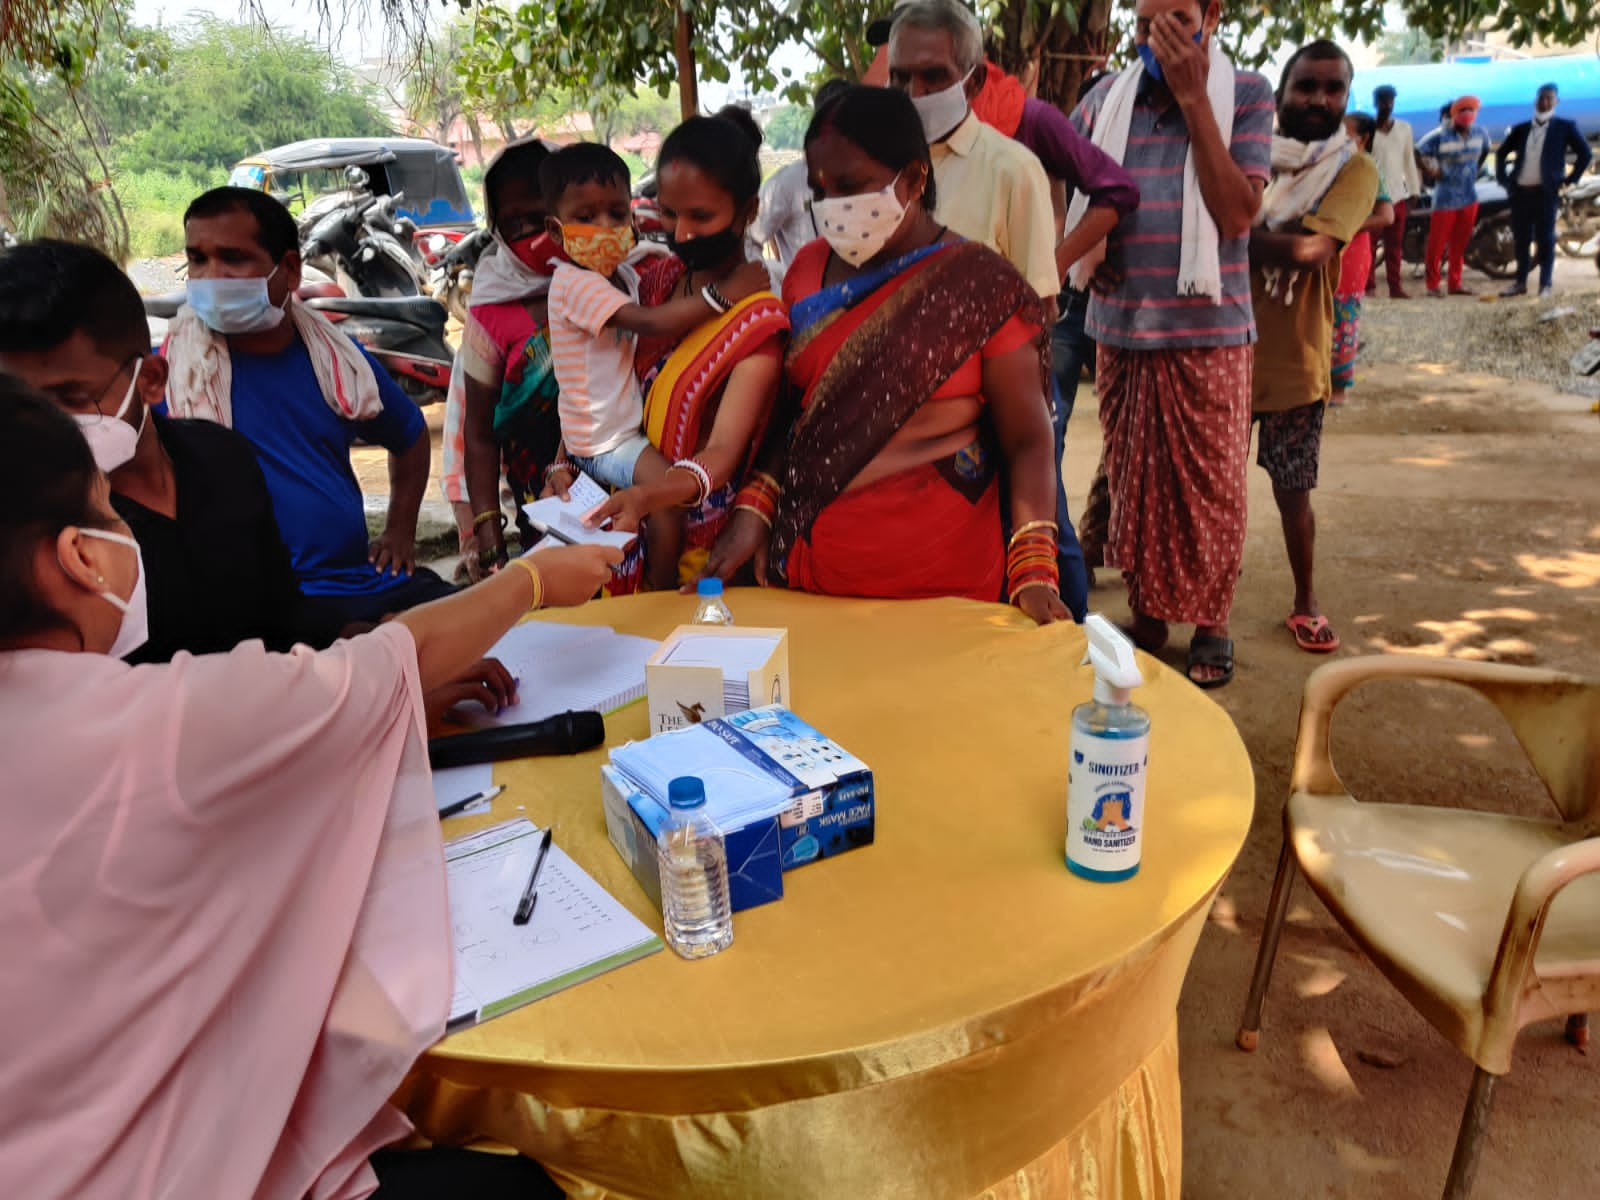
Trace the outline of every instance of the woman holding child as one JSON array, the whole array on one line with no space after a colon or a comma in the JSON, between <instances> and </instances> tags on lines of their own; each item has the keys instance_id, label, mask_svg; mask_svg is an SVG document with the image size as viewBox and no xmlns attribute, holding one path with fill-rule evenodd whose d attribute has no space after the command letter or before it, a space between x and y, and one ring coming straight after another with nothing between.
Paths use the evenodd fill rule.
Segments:
<instances>
[{"instance_id":1,"label":"woman holding child","mask_svg":"<svg viewBox=\"0 0 1600 1200\"><path fill-rule=\"evenodd\" d=\"M612 518L620 529L635 529L646 519L682 521L681 554L661 556L667 561L645 562L636 548L608 591L622 595L641 587L670 588L695 579L731 514L734 498L768 422L777 395L789 323L786 310L771 291L758 291L710 317L682 338L641 338L634 358L644 392L644 433L668 462L694 462L704 474L688 469L669 471L656 480L617 492L595 518ZM707 286L726 292L725 283L746 260L745 231L756 217L761 179L757 153L762 134L746 110L730 107L714 117L692 117L667 136L658 159L659 199L673 254L640 265L640 303L652 307L698 295Z\"/></svg>"},{"instance_id":2,"label":"woman holding child","mask_svg":"<svg viewBox=\"0 0 1600 1200\"><path fill-rule=\"evenodd\" d=\"M1040 623L1070 618L1057 579L1052 439L1045 396L1047 363L1044 318L1035 292L999 255L954 235L937 222L930 155L915 108L901 92L856 86L821 108L806 135L806 154L821 239L801 250L783 287L794 332L784 367L799 403L767 438L760 467L736 499L734 513L705 570L726 579L753 560L757 581L828 594L901 598L960 596L989 601L1004 596Z\"/></svg>"}]
</instances>

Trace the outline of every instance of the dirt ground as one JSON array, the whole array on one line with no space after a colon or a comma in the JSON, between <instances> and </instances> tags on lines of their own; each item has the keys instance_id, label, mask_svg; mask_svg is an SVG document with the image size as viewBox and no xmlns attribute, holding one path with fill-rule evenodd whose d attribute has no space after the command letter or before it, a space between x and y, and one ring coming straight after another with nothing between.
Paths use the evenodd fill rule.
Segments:
<instances>
[{"instance_id":1,"label":"dirt ground","mask_svg":"<svg viewBox=\"0 0 1600 1200\"><path fill-rule=\"evenodd\" d=\"M1283 624L1293 594L1274 505L1264 473L1252 467L1249 530L1233 625L1239 671L1233 684L1213 694L1233 717L1256 765L1257 806L1252 831L1199 945L1180 1006L1184 1116L1184 1196L1196 1200L1375 1197L1424 1200L1441 1192L1472 1069L1363 959L1303 884L1297 886L1267 1003L1260 1050L1248 1056L1233 1047L1277 858L1301 687L1320 660L1297 650ZM1368 304L1368 357L1392 360L1365 364L1349 405L1329 412L1317 504L1319 596L1349 655L1384 652L1454 656L1596 673L1600 622L1600 425L1589 398L1428 360L1427 347L1461 326L1532 325L1541 308L1460 300ZM1451 689L1389 683L1366 688L1344 704L1335 728L1334 759L1354 795L1548 815L1540 785L1487 705ZM1600 1177L1600 1064L1570 1048L1552 1023L1525 1031L1512 1074L1500 1084L1475 1194L1478 1199L1596 1196ZM1085 387L1067 437L1069 494L1082 497L1098 451L1093 400ZM1566 321L1600 325L1599 280L1571 272L1588 293L1559 298L1578 312ZM1120 619L1128 612L1121 583L1104 571L1091 604ZM1170 660L1180 665L1189 630L1175 630ZM1550 333L1550 347L1578 335Z\"/></svg>"}]
</instances>

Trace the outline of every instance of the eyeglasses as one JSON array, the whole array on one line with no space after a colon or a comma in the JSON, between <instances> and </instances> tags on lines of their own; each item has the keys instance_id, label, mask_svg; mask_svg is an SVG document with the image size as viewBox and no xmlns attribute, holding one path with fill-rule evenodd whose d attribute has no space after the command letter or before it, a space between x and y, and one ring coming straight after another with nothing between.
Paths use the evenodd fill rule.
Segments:
<instances>
[{"instance_id":1,"label":"eyeglasses","mask_svg":"<svg viewBox=\"0 0 1600 1200\"><path fill-rule=\"evenodd\" d=\"M76 403L69 402L62 400L63 405L92 423L102 419L116 419L103 411L102 406L107 396L113 394L115 387L124 374L144 357L143 353L133 355L119 366L87 407L81 407Z\"/></svg>"}]
</instances>

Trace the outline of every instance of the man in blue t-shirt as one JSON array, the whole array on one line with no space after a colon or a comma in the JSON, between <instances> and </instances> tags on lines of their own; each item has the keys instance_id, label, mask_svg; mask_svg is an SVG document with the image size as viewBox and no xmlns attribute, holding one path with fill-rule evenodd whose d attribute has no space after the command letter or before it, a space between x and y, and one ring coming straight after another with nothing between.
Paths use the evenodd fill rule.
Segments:
<instances>
[{"instance_id":1,"label":"man in blue t-shirt","mask_svg":"<svg viewBox=\"0 0 1600 1200\"><path fill-rule=\"evenodd\" d=\"M1439 297L1445 294L1441 284L1441 261L1449 254L1448 285L1450 295L1472 295L1462 282L1465 251L1471 239L1478 212L1476 179L1492 147L1488 136L1474 125L1481 105L1476 97L1464 96L1451 103L1448 123L1427 134L1415 148L1427 181L1435 183L1426 256L1426 284L1430 295Z\"/></svg>"},{"instance_id":2,"label":"man in blue t-shirt","mask_svg":"<svg viewBox=\"0 0 1600 1200\"><path fill-rule=\"evenodd\" d=\"M204 193L189 206L184 218L191 308L207 328L221 335L230 372L229 405L222 418L254 445L272 500L274 512L307 603L321 618L337 622L371 621L449 593L453 588L431 571L415 566L415 529L430 470L431 446L421 412L374 360L361 351L375 378L377 399L365 420L348 418L351 395L329 397L297 324L284 316L302 279L297 230L293 218L279 202L263 192L225 187ZM350 446L358 439L389 450L391 494L385 530L369 544L362 493L349 461ZM331 337L345 337L328 326Z\"/></svg>"}]
</instances>

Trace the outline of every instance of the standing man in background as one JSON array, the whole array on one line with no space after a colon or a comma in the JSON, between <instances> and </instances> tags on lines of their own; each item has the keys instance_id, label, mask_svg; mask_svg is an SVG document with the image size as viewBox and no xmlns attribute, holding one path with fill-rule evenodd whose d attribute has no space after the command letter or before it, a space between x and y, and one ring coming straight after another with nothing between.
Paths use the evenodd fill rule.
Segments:
<instances>
[{"instance_id":1,"label":"standing man in background","mask_svg":"<svg viewBox=\"0 0 1600 1200\"><path fill-rule=\"evenodd\" d=\"M1556 234L1555 228L1560 188L1578 180L1589 166L1593 153L1574 122L1554 116L1559 91L1553 82L1539 88L1533 119L1514 126L1498 150L1496 175L1510 197L1513 235L1516 241L1517 274L1515 283L1500 293L1505 297L1525 296L1531 267L1530 242L1538 244L1541 299L1552 295ZM1575 159L1570 169L1566 166L1569 150Z\"/></svg>"},{"instance_id":2,"label":"standing man in background","mask_svg":"<svg viewBox=\"0 0 1600 1200\"><path fill-rule=\"evenodd\" d=\"M1427 134L1418 145L1417 154L1425 161L1424 173L1435 185L1426 258L1426 285L1430 296L1443 297L1441 264L1448 254L1448 294L1469 296L1474 293L1463 285L1464 255L1472 235L1478 212L1476 178L1491 149L1489 137L1474 125L1481 105L1477 97L1464 95L1449 106L1449 124Z\"/></svg>"},{"instance_id":3,"label":"standing man in background","mask_svg":"<svg viewBox=\"0 0 1600 1200\"><path fill-rule=\"evenodd\" d=\"M1133 641L1152 654L1165 646L1171 622L1194 625L1186 671L1192 683L1216 688L1234 677L1233 645L1228 626L1244 546L1252 375L1256 337L1249 278L1250 230L1270 174L1274 109L1270 85L1259 74L1235 69L1216 40L1221 0L1137 0L1135 36L1140 58L1094 88L1072 116L1073 124L1132 172L1141 190L1141 207L1117 227L1094 274L1086 328L1098 345L1097 383L1111 503L1107 555L1128 581ZM1091 255L1079 267L1079 279L1097 259Z\"/></svg>"},{"instance_id":4,"label":"standing man in background","mask_svg":"<svg viewBox=\"0 0 1600 1200\"><path fill-rule=\"evenodd\" d=\"M1396 88L1384 84L1373 92L1376 111L1376 131L1374 135L1372 153L1394 208L1394 221L1372 240L1373 270L1366 288L1367 296L1377 295L1376 253L1381 240L1384 249L1385 269L1390 298L1410 299L1402 285L1401 278L1405 224L1410 200L1421 193L1421 179L1417 162L1413 130L1409 123L1394 117Z\"/></svg>"}]
</instances>

